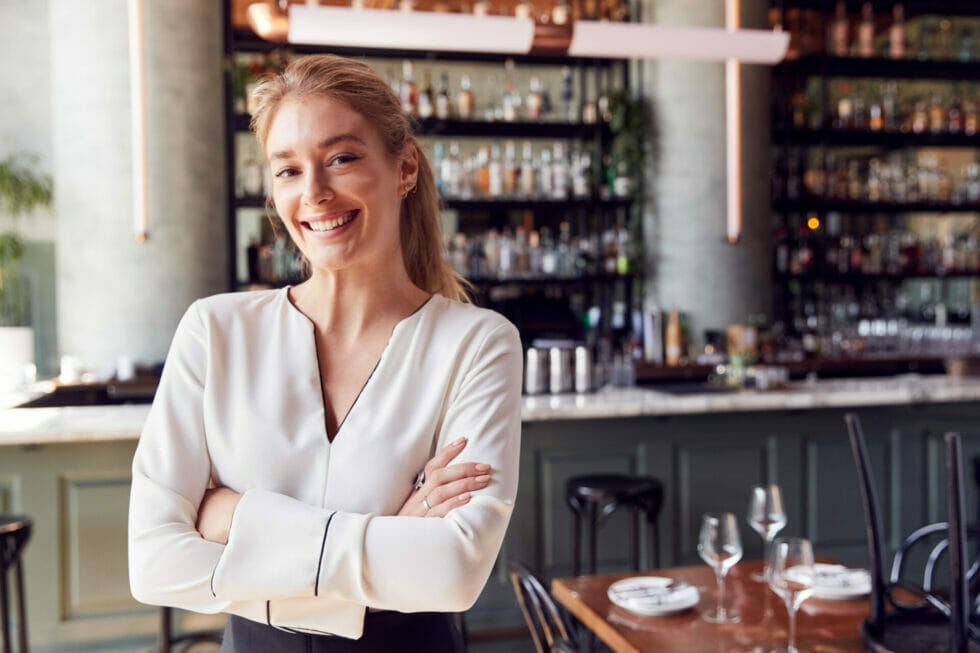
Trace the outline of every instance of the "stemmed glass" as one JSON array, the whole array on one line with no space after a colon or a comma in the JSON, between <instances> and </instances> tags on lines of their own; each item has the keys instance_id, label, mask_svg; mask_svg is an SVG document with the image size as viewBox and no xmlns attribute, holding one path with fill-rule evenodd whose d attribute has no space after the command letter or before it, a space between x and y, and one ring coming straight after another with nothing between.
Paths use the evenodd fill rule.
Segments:
<instances>
[{"instance_id":1,"label":"stemmed glass","mask_svg":"<svg viewBox=\"0 0 980 653\"><path fill-rule=\"evenodd\" d=\"M707 513L703 517L698 546L699 556L714 569L718 585L718 601L715 611L702 613L702 617L707 621L714 623L737 623L740 618L736 611L725 609L725 577L730 568L740 560L743 552L736 519L733 513Z\"/></svg>"},{"instance_id":2,"label":"stemmed glass","mask_svg":"<svg viewBox=\"0 0 980 653\"><path fill-rule=\"evenodd\" d=\"M768 566L770 544L775 536L787 524L787 516L783 506L783 502L779 485L756 485L752 489L747 518L749 524L763 539L764 545L763 560L766 567ZM757 582L768 582L765 568L762 573L756 572L750 577Z\"/></svg>"},{"instance_id":3,"label":"stemmed glass","mask_svg":"<svg viewBox=\"0 0 980 653\"><path fill-rule=\"evenodd\" d=\"M771 544L768 571L768 580L770 588L785 602L789 617L789 631L787 653L799 653L796 643L796 614L800 605L812 595L815 575L814 557L810 541L802 538L778 538Z\"/></svg>"}]
</instances>

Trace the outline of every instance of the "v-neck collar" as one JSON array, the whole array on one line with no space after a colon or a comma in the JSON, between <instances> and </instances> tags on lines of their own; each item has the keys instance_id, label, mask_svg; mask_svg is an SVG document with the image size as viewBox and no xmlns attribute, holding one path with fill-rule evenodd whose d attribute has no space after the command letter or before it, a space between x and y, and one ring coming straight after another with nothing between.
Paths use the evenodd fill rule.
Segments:
<instances>
[{"instance_id":1,"label":"v-neck collar","mask_svg":"<svg viewBox=\"0 0 980 653\"><path fill-rule=\"evenodd\" d=\"M371 372L356 395L354 400L348 408L343 417L338 423L336 430L331 439L327 422L327 401L320 371L320 355L317 343L315 323L290 300L288 292L292 285L287 285L282 290L282 300L287 306L287 310L303 319L308 326L316 361L316 371L317 383L320 393L321 406L323 411L323 426L325 438L329 444L335 443L344 425L356 406L360 398L374 377L400 327L422 311L436 295L432 294L409 314L395 323L382 351Z\"/></svg>"}]
</instances>

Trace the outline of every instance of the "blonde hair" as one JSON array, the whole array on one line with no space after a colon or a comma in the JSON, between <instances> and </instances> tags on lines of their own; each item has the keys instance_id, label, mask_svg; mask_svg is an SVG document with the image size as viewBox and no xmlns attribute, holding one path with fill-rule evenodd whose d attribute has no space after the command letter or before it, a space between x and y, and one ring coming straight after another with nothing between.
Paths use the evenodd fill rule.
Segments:
<instances>
[{"instance_id":1,"label":"blonde hair","mask_svg":"<svg viewBox=\"0 0 980 653\"><path fill-rule=\"evenodd\" d=\"M387 82L365 63L333 55L313 55L296 59L287 66L283 72L260 83L253 92L254 108L251 123L263 152L273 117L284 99L316 96L327 97L342 102L369 121L377 130L389 155L397 158L407 145L414 145L418 153L418 173L415 189L403 199L400 217L400 241L406 270L412 282L421 289L464 302L470 301L471 284L453 269L443 255L439 213L439 200L431 168L424 152L414 137L411 122L401 109L401 103Z\"/></svg>"}]
</instances>

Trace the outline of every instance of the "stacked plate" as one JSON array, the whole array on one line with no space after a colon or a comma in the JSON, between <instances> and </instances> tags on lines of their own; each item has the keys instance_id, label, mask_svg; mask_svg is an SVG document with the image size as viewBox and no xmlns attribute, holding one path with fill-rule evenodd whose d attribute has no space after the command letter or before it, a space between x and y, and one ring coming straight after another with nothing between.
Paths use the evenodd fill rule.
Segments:
<instances>
[{"instance_id":1,"label":"stacked plate","mask_svg":"<svg viewBox=\"0 0 980 653\"><path fill-rule=\"evenodd\" d=\"M679 612L695 606L699 600L699 593L696 587L665 577L644 576L628 578L617 582L609 587L607 594L612 603L632 612L647 616L663 616Z\"/></svg>"},{"instance_id":2,"label":"stacked plate","mask_svg":"<svg viewBox=\"0 0 980 653\"><path fill-rule=\"evenodd\" d=\"M815 571L813 593L814 598L833 600L847 600L861 597L870 593L871 589L871 579L868 570L848 568L842 565L835 565L818 563L814 565Z\"/></svg>"}]
</instances>

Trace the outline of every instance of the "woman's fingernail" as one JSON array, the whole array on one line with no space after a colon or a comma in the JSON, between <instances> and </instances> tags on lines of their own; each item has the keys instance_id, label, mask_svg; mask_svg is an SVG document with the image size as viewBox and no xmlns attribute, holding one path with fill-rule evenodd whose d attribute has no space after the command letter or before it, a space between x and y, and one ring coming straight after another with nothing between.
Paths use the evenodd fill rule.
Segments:
<instances>
[{"instance_id":1,"label":"woman's fingernail","mask_svg":"<svg viewBox=\"0 0 980 653\"><path fill-rule=\"evenodd\" d=\"M471 495L469 494L470 493L460 494L457 500L460 502L464 502L468 500L469 500Z\"/></svg>"},{"instance_id":2,"label":"woman's fingernail","mask_svg":"<svg viewBox=\"0 0 980 653\"><path fill-rule=\"evenodd\" d=\"M475 470L481 472L486 471L490 469L490 465L481 463L475 465Z\"/></svg>"},{"instance_id":3,"label":"woman's fingernail","mask_svg":"<svg viewBox=\"0 0 980 653\"><path fill-rule=\"evenodd\" d=\"M462 437L452 442L450 446L459 446L466 442L466 437Z\"/></svg>"},{"instance_id":4,"label":"woman's fingernail","mask_svg":"<svg viewBox=\"0 0 980 653\"><path fill-rule=\"evenodd\" d=\"M491 476L487 475L483 475L476 477L476 479L475 479L477 483L485 483L489 482Z\"/></svg>"}]
</instances>

